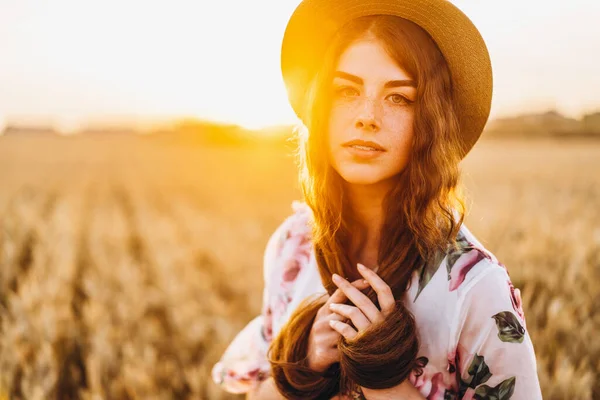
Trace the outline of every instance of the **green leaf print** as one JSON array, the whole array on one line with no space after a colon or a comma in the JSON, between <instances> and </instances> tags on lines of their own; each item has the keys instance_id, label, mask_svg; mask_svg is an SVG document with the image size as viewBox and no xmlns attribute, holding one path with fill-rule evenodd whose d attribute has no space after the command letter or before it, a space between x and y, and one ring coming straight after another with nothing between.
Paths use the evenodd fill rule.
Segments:
<instances>
[{"instance_id":1,"label":"green leaf print","mask_svg":"<svg viewBox=\"0 0 600 400\"><path fill-rule=\"evenodd\" d=\"M430 260L422 265L419 271L419 286L413 302L415 302L420 293L429 282L439 267L446 254L442 252L437 252Z\"/></svg>"},{"instance_id":2,"label":"green leaf print","mask_svg":"<svg viewBox=\"0 0 600 400\"><path fill-rule=\"evenodd\" d=\"M450 248L447 253L448 257L446 262L447 272L447 277L448 281L452 280L450 276L452 268L461 255L474 249L469 243L463 234L460 232L457 238L456 248Z\"/></svg>"},{"instance_id":3,"label":"green leaf print","mask_svg":"<svg viewBox=\"0 0 600 400\"><path fill-rule=\"evenodd\" d=\"M482 383L484 383L492 376L489 369L488 365L485 363L484 356L480 356L477 354L475 354L471 363L468 370L468 374L471 376L469 384L469 387L475 388L477 386Z\"/></svg>"},{"instance_id":4,"label":"green leaf print","mask_svg":"<svg viewBox=\"0 0 600 400\"><path fill-rule=\"evenodd\" d=\"M496 314L492 317L495 321L498 329L498 336L502 342L522 343L524 338L525 330L519 322L516 316L512 312L508 311L504 311Z\"/></svg>"},{"instance_id":5,"label":"green leaf print","mask_svg":"<svg viewBox=\"0 0 600 400\"><path fill-rule=\"evenodd\" d=\"M486 382L492 375L490 372L489 368L485 362L484 357L477 354L475 354L467 371L469 376L466 380L460 379L459 390L460 397L462 397L468 388L474 389L479 385Z\"/></svg>"},{"instance_id":6,"label":"green leaf print","mask_svg":"<svg viewBox=\"0 0 600 400\"><path fill-rule=\"evenodd\" d=\"M456 400L458 399L458 395L454 392L452 390L446 389L444 393L444 395L443 400Z\"/></svg>"},{"instance_id":7,"label":"green leaf print","mask_svg":"<svg viewBox=\"0 0 600 400\"><path fill-rule=\"evenodd\" d=\"M475 390L474 399L481 400L509 400L514 392L516 377L512 377L503 381L495 387L491 387L487 385L483 385L479 387Z\"/></svg>"}]
</instances>

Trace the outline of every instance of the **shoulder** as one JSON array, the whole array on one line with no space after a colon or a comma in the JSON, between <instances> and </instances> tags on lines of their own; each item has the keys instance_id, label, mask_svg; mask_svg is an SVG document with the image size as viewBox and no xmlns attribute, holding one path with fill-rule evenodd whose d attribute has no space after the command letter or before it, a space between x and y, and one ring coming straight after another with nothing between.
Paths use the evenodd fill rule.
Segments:
<instances>
[{"instance_id":1,"label":"shoulder","mask_svg":"<svg viewBox=\"0 0 600 400\"><path fill-rule=\"evenodd\" d=\"M467 227L463 225L459 235L459 250L448 253L447 266L449 277L449 287L450 291L456 290L459 301L459 314L463 314L481 309L512 309L525 324L525 317L523 312L520 291L513 286L507 267L469 231Z\"/></svg>"},{"instance_id":2,"label":"shoulder","mask_svg":"<svg viewBox=\"0 0 600 400\"><path fill-rule=\"evenodd\" d=\"M508 274L506 268L498 259L495 254L483 245L467 227L465 224L462 224L457 237L457 246L448 250L445 262L449 283L449 291L457 291L459 295L465 292L485 275L491 272L497 274Z\"/></svg>"},{"instance_id":3,"label":"shoulder","mask_svg":"<svg viewBox=\"0 0 600 400\"><path fill-rule=\"evenodd\" d=\"M291 205L292 213L285 217L284 219L271 235L269 241L272 246L277 253L283 250L285 243L291 239L296 238L308 239L311 234L311 230L310 221L312 217L312 211L305 202L293 201Z\"/></svg>"},{"instance_id":4,"label":"shoulder","mask_svg":"<svg viewBox=\"0 0 600 400\"><path fill-rule=\"evenodd\" d=\"M310 221L312 218L312 211L305 202L297 201L293 201L291 205L292 212L288 215L283 220L269 237L264 256L265 269L265 279L281 264L279 260L292 258L297 251L298 247L307 245L311 237L311 228Z\"/></svg>"},{"instance_id":5,"label":"shoulder","mask_svg":"<svg viewBox=\"0 0 600 400\"><path fill-rule=\"evenodd\" d=\"M439 299L444 298L448 295L452 298L457 299L470 289L469 288L485 275L493 271L495 272L495 276L508 275L506 268L491 251L484 246L463 223L457 233L455 246L448 245L444 252L439 252L415 271L414 279L418 281L418 288L414 289L415 293L413 302L417 301L422 291L429 286L429 282L433 281L437 282L434 286L436 290L429 290L429 295Z\"/></svg>"}]
</instances>

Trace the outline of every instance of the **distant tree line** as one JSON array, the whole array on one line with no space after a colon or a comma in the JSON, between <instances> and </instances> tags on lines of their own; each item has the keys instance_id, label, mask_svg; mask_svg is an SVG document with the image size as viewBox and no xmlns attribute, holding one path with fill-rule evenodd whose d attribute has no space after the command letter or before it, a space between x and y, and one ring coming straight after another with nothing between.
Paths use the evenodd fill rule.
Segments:
<instances>
[{"instance_id":1,"label":"distant tree line","mask_svg":"<svg viewBox=\"0 0 600 400\"><path fill-rule=\"evenodd\" d=\"M518 116L499 118L489 121L484 131L484 135L488 137L516 136L531 137L593 137L600 138L600 111L584 115L581 119L567 118L556 111L552 110L544 113L536 114L526 114Z\"/></svg>"},{"instance_id":2,"label":"distant tree line","mask_svg":"<svg viewBox=\"0 0 600 400\"><path fill-rule=\"evenodd\" d=\"M293 127L288 125L275 126L261 130L249 130L237 125L220 123L195 119L182 119L161 127L142 131L131 126L93 127L85 127L78 131L69 133L85 136L126 136L144 133L146 137L159 138L163 140L193 145L198 144L236 145L256 143L290 143L295 138L293 134ZM600 111L584 115L580 120L566 117L554 110L545 113L520 115L489 120L483 132L483 137L555 137L559 138L578 137L589 137L600 138ZM3 130L3 135L54 135L63 134L50 126L22 125L8 124Z\"/></svg>"}]
</instances>

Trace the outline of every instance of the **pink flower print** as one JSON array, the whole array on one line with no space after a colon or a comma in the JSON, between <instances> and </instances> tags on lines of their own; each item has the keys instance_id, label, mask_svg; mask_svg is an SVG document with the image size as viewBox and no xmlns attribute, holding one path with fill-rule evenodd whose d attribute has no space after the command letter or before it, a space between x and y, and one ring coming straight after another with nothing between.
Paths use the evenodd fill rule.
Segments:
<instances>
[{"instance_id":1,"label":"pink flower print","mask_svg":"<svg viewBox=\"0 0 600 400\"><path fill-rule=\"evenodd\" d=\"M272 307L273 319L278 320L284 315L287 309L289 303L287 294L283 293L279 293L274 299L274 303Z\"/></svg>"},{"instance_id":2,"label":"pink flower print","mask_svg":"<svg viewBox=\"0 0 600 400\"><path fill-rule=\"evenodd\" d=\"M291 226L284 236L284 242L279 257L282 259L296 259L302 264L309 260L312 244L310 238L310 233L308 232L300 226Z\"/></svg>"},{"instance_id":3,"label":"pink flower print","mask_svg":"<svg viewBox=\"0 0 600 400\"><path fill-rule=\"evenodd\" d=\"M297 276L300 271L300 264L298 260L292 258L292 259L285 260L283 276L282 277L283 281L287 282L291 282L295 280Z\"/></svg>"},{"instance_id":4,"label":"pink flower print","mask_svg":"<svg viewBox=\"0 0 600 400\"><path fill-rule=\"evenodd\" d=\"M306 232L298 234L290 239L290 246L294 248L293 257L297 260L302 264L306 264L309 260L310 256L312 243L307 233Z\"/></svg>"},{"instance_id":5,"label":"pink flower print","mask_svg":"<svg viewBox=\"0 0 600 400\"><path fill-rule=\"evenodd\" d=\"M424 372L419 375L413 370L409 375L409 379L413 386L423 394L429 392L431 388L431 382L427 376Z\"/></svg>"},{"instance_id":6,"label":"pink flower print","mask_svg":"<svg viewBox=\"0 0 600 400\"><path fill-rule=\"evenodd\" d=\"M446 389L447 388L444 381L442 372L435 372L433 366L427 365L429 360L425 357L419 357L417 360L417 367L414 368L409 375L409 380L418 391L429 400L436 400L438 399L443 400Z\"/></svg>"},{"instance_id":7,"label":"pink flower print","mask_svg":"<svg viewBox=\"0 0 600 400\"><path fill-rule=\"evenodd\" d=\"M272 325L273 317L271 308L268 304L264 315L264 319L263 332L262 330L264 340L268 342L272 341Z\"/></svg>"},{"instance_id":8,"label":"pink flower print","mask_svg":"<svg viewBox=\"0 0 600 400\"><path fill-rule=\"evenodd\" d=\"M507 281L511 294L511 300L513 308L517 313L522 320L525 328L525 319L524 312L522 306L522 300L520 292L521 291L517 288L515 289L510 279L510 277Z\"/></svg>"},{"instance_id":9,"label":"pink flower print","mask_svg":"<svg viewBox=\"0 0 600 400\"><path fill-rule=\"evenodd\" d=\"M248 371L247 374L248 378L252 379L258 377L260 369L259 368L255 368L255 369Z\"/></svg>"},{"instance_id":10,"label":"pink flower print","mask_svg":"<svg viewBox=\"0 0 600 400\"><path fill-rule=\"evenodd\" d=\"M456 362L457 354L456 347L455 349L447 354L447 359L448 363L447 370L450 374L452 374L456 372Z\"/></svg>"},{"instance_id":11,"label":"pink flower print","mask_svg":"<svg viewBox=\"0 0 600 400\"><path fill-rule=\"evenodd\" d=\"M308 264L310 259L312 242L311 242L307 232L299 230L296 231L290 230L288 239L286 241L281 259L282 261L282 286L289 286L295 281L303 266Z\"/></svg>"},{"instance_id":12,"label":"pink flower print","mask_svg":"<svg viewBox=\"0 0 600 400\"><path fill-rule=\"evenodd\" d=\"M296 210L292 218L291 225L289 229L293 235L310 233L311 229L309 222L310 218L310 213L304 210L305 209Z\"/></svg>"},{"instance_id":13,"label":"pink flower print","mask_svg":"<svg viewBox=\"0 0 600 400\"><path fill-rule=\"evenodd\" d=\"M254 382L260 382L266 379L269 376L265 372L260 370L260 368L255 368L250 370L243 374L239 374L234 371L228 371L227 375L231 378L239 381L245 383L250 383L257 384Z\"/></svg>"},{"instance_id":14,"label":"pink flower print","mask_svg":"<svg viewBox=\"0 0 600 400\"><path fill-rule=\"evenodd\" d=\"M416 361L416 366L409 375L409 379L412 384L419 390L424 386L426 378L424 369L427 365L429 361L427 357L421 356Z\"/></svg>"},{"instance_id":15,"label":"pink flower print","mask_svg":"<svg viewBox=\"0 0 600 400\"><path fill-rule=\"evenodd\" d=\"M447 369L450 379L450 385L448 388L452 393L458 393L458 379L456 378L458 371L457 365L459 365L459 360L458 353L456 348L453 349L455 350L448 352L447 359L448 364Z\"/></svg>"},{"instance_id":16,"label":"pink flower print","mask_svg":"<svg viewBox=\"0 0 600 400\"><path fill-rule=\"evenodd\" d=\"M471 388L467 388L467 389L465 393L461 399L462 400L472 400L475 393L475 389Z\"/></svg>"},{"instance_id":17,"label":"pink flower print","mask_svg":"<svg viewBox=\"0 0 600 400\"><path fill-rule=\"evenodd\" d=\"M443 379L443 372L438 372L431 376L431 371L425 372L428 368L426 367L422 374L419 375L413 370L409 376L410 381L419 392L429 400L443 400L446 389L446 386Z\"/></svg>"},{"instance_id":18,"label":"pink flower print","mask_svg":"<svg viewBox=\"0 0 600 400\"><path fill-rule=\"evenodd\" d=\"M443 376L442 372L438 372L432 377L431 384L431 388L430 392L427 397L428 400L439 400L437 399L444 400L444 395L446 388L443 381Z\"/></svg>"},{"instance_id":19,"label":"pink flower print","mask_svg":"<svg viewBox=\"0 0 600 400\"><path fill-rule=\"evenodd\" d=\"M276 247L276 258L289 258L298 246L306 247L311 235L311 228L309 222L311 214L310 214L308 206L303 203L298 202L294 202L293 206L294 212L286 221L286 228L279 237Z\"/></svg>"},{"instance_id":20,"label":"pink flower print","mask_svg":"<svg viewBox=\"0 0 600 400\"><path fill-rule=\"evenodd\" d=\"M485 258L484 254L477 249L473 249L469 251L464 253L459 257L451 268L450 277L449 287L449 291L455 291L465 279L465 277L470 270L480 261Z\"/></svg>"}]
</instances>

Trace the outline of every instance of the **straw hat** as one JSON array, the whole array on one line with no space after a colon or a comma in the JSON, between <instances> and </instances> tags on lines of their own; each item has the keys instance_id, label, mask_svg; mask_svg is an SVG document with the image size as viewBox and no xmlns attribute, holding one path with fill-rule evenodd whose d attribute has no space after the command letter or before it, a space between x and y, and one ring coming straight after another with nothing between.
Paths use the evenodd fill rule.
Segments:
<instances>
[{"instance_id":1,"label":"straw hat","mask_svg":"<svg viewBox=\"0 0 600 400\"><path fill-rule=\"evenodd\" d=\"M327 47L335 32L344 24L352 19L363 16L379 14L395 15L412 21L425 30L437 44L448 64L453 82L456 97L458 115L465 146L464 157L479 138L489 116L491 105L493 84L491 63L487 48L480 33L469 18L460 10L447 0L304 0L296 9L288 22L283 38L281 52L281 69L289 100L297 116L302 120L302 105L305 92L325 53Z\"/></svg>"}]
</instances>

